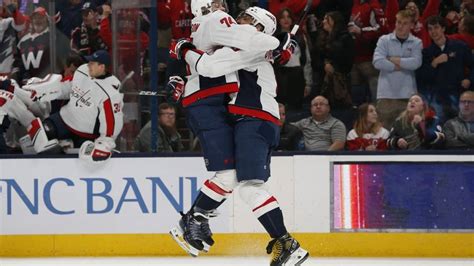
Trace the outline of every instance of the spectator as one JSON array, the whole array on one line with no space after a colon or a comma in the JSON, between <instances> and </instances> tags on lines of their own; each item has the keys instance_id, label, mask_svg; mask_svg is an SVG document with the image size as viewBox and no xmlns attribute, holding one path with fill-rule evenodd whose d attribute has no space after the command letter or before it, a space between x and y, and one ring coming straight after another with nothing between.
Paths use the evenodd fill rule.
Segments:
<instances>
[{"instance_id":1,"label":"spectator","mask_svg":"<svg viewBox=\"0 0 474 266\"><path fill-rule=\"evenodd\" d=\"M391 130L387 143L388 147L392 149L409 150L430 149L440 147L443 143L445 137L441 130L438 120L433 111L429 109L426 103L419 94L415 94L410 98L405 111L402 112L395 122Z\"/></svg>"},{"instance_id":2,"label":"spectator","mask_svg":"<svg viewBox=\"0 0 474 266\"><path fill-rule=\"evenodd\" d=\"M291 13L297 15L295 16L299 16L305 7L306 3L306 1L296 0L275 0L273 1L268 1L268 10L272 13L276 15L280 13L283 9L287 9L291 10ZM317 1L312 1L312 4L311 9L313 10L317 8L319 4L320 0L315 0ZM244 11L247 8L243 8Z\"/></svg>"},{"instance_id":3,"label":"spectator","mask_svg":"<svg viewBox=\"0 0 474 266\"><path fill-rule=\"evenodd\" d=\"M471 50L474 50L474 16L470 15L466 16L464 16L460 21L459 25L458 32L457 34L453 34L448 36L449 39L454 39L463 41L468 45Z\"/></svg>"},{"instance_id":4,"label":"spectator","mask_svg":"<svg viewBox=\"0 0 474 266\"><path fill-rule=\"evenodd\" d=\"M311 58L309 52L308 44L306 36L300 30L294 37L296 41L297 45L289 61L285 65L275 64L274 65L275 74L278 86L277 97L277 101L282 103L292 110L299 110L301 109L304 97L308 96L311 93L312 79ZM277 17L278 22L277 29L275 36L282 36L281 33L289 33L294 25L294 19L290 9L285 8L280 11Z\"/></svg>"},{"instance_id":5,"label":"spectator","mask_svg":"<svg viewBox=\"0 0 474 266\"><path fill-rule=\"evenodd\" d=\"M25 28L26 23L26 19L21 12L17 9L17 5L13 3L9 5L2 3L0 6L0 51L3 51L0 55L0 76L9 76L13 72L14 58L14 54L16 51L17 37L17 33L23 31Z\"/></svg>"},{"instance_id":6,"label":"spectator","mask_svg":"<svg viewBox=\"0 0 474 266\"><path fill-rule=\"evenodd\" d=\"M428 0L425 8L422 14L420 14L421 6L417 1L413 0L404 0L401 6L401 10L409 10L413 12L415 17L414 25L412 29L412 34L422 40L423 48L427 47L431 44L431 40L429 36L428 32L425 26L426 19L431 16L437 15L439 14L440 0ZM386 13L389 21L390 21L392 17L398 17L399 7L397 0L388 0L394 2L390 4L390 8L386 9Z\"/></svg>"},{"instance_id":7,"label":"spectator","mask_svg":"<svg viewBox=\"0 0 474 266\"><path fill-rule=\"evenodd\" d=\"M415 70L421 66L422 62L422 45L421 40L413 36L410 32L414 25L415 19L411 11L405 10L401 10L397 15L396 27L394 32L383 36L379 38L374 54L373 63L376 69L380 70L377 91L377 110L379 110L380 120L385 128L391 128L398 114L402 112L405 108L409 97L417 91L416 87Z\"/></svg>"},{"instance_id":8,"label":"spectator","mask_svg":"<svg viewBox=\"0 0 474 266\"><path fill-rule=\"evenodd\" d=\"M166 47L165 52L166 59L163 60L167 67L165 80L168 80L168 77L173 75L186 76L187 74L186 65L181 61L171 59L168 55L168 48L171 40L174 39L176 40L182 38L190 38L191 34L191 28L193 16L190 4L191 0L168 0L164 2L158 2L158 19L159 25L167 25L171 26L171 38L166 38L169 36L163 36L159 39L161 47Z\"/></svg>"},{"instance_id":9,"label":"spectator","mask_svg":"<svg viewBox=\"0 0 474 266\"><path fill-rule=\"evenodd\" d=\"M460 95L459 108L460 109L458 117L448 120L445 124L443 128L446 138L446 147L449 149L460 149L458 150L473 149L474 147L474 91L466 91Z\"/></svg>"},{"instance_id":10,"label":"spectator","mask_svg":"<svg viewBox=\"0 0 474 266\"><path fill-rule=\"evenodd\" d=\"M157 9L158 11L158 22L161 27L166 26L171 26L172 39L189 38L191 34L191 21L193 17L191 10L190 5L191 0L168 0L166 1L158 1Z\"/></svg>"},{"instance_id":11,"label":"spectator","mask_svg":"<svg viewBox=\"0 0 474 266\"><path fill-rule=\"evenodd\" d=\"M112 13L110 5L102 5L103 17L100 24L100 35L110 50L112 47L112 30L117 32L117 43L118 57L114 59L118 67L117 74L119 80L123 81L126 76L133 71L135 73L129 81L123 82L123 92L135 92L144 86L142 78L139 74L141 72L141 68L145 52L148 47L149 41L148 34L142 30L142 13L137 9L121 9L116 12L118 19L117 28L112 29L110 13ZM125 95L124 100L124 129L121 136L125 141L128 150L133 150L135 139L140 130L139 123L139 100L137 95ZM122 151L125 148L121 147Z\"/></svg>"},{"instance_id":12,"label":"spectator","mask_svg":"<svg viewBox=\"0 0 474 266\"><path fill-rule=\"evenodd\" d=\"M74 29L71 35L71 49L83 56L86 56L91 54L98 50L108 50L108 48L102 39L99 34L98 18L98 14L96 10L96 6L91 2L86 2L82 8L82 24Z\"/></svg>"},{"instance_id":13,"label":"spectator","mask_svg":"<svg viewBox=\"0 0 474 266\"><path fill-rule=\"evenodd\" d=\"M157 140L152 140L151 131L151 121L148 122L141 130L135 141L135 149L141 152L151 152L151 141L158 141L157 146L157 152L178 152L184 149L183 145L181 141L181 137L177 130L176 125L176 112L175 107L167 103L161 103L159 107L159 124L158 128L159 136Z\"/></svg>"},{"instance_id":14,"label":"spectator","mask_svg":"<svg viewBox=\"0 0 474 266\"><path fill-rule=\"evenodd\" d=\"M474 1L470 0L463 0L460 6L460 16L462 17L470 15L474 15Z\"/></svg>"},{"instance_id":15,"label":"spectator","mask_svg":"<svg viewBox=\"0 0 474 266\"><path fill-rule=\"evenodd\" d=\"M372 63L373 55L377 41L381 33L381 28L376 18L376 12L380 12L381 9L375 7L380 6L377 0L366 1L360 0L354 0L354 4L352 10L351 21L349 24L348 30L355 40L355 49L357 52L355 55L354 64L351 71L351 80L352 86L357 85L369 85L371 100L375 102L377 93L377 84L378 72L374 67Z\"/></svg>"},{"instance_id":16,"label":"spectator","mask_svg":"<svg viewBox=\"0 0 474 266\"><path fill-rule=\"evenodd\" d=\"M350 73L352 66L355 53L354 40L347 30L347 25L344 21L342 14L337 12L330 12L324 17L323 24L323 30L320 34L316 49L319 51L318 65L320 73L324 73L323 80L316 83L322 85L320 94L325 96L329 100L334 116L344 121L345 124L352 124L352 103L350 77Z\"/></svg>"},{"instance_id":17,"label":"spectator","mask_svg":"<svg viewBox=\"0 0 474 266\"><path fill-rule=\"evenodd\" d=\"M368 151L383 150L387 149L386 141L389 136L389 131L383 127L381 123L378 120L377 111L374 105L369 103L365 103L358 107L358 115L356 120L354 124L354 128L348 133L347 138L347 146L348 150L363 150Z\"/></svg>"},{"instance_id":18,"label":"spectator","mask_svg":"<svg viewBox=\"0 0 474 266\"><path fill-rule=\"evenodd\" d=\"M470 89L474 78L474 64L471 52L467 45L463 41L447 39L445 35L446 23L445 19L439 16L434 16L427 19L427 26L429 34L433 41L431 45L423 50L423 64L418 73L420 87L421 91L429 101L429 105L435 108L436 113L442 123L443 122L456 116L459 97L462 91ZM465 69L470 69L469 75L465 75Z\"/></svg>"},{"instance_id":19,"label":"spectator","mask_svg":"<svg viewBox=\"0 0 474 266\"><path fill-rule=\"evenodd\" d=\"M58 20L57 27L61 33L69 38L71 34L74 29L81 26L82 20L81 10L84 4L84 0L64 0L60 1L56 1L56 10L57 14L56 15Z\"/></svg>"},{"instance_id":20,"label":"spectator","mask_svg":"<svg viewBox=\"0 0 474 266\"><path fill-rule=\"evenodd\" d=\"M321 0L316 2L320 2L317 9L316 10L316 16L319 18L323 18L327 13L337 11L341 13L345 26L349 21L353 4L353 0ZM301 1L299 2L303 2L305 1Z\"/></svg>"},{"instance_id":21,"label":"spectator","mask_svg":"<svg viewBox=\"0 0 474 266\"><path fill-rule=\"evenodd\" d=\"M50 34L48 22L48 15L45 9L41 7L35 9L30 18L31 20L31 32L21 38L18 44L19 54L18 52L15 65L16 64L20 66L20 71L16 79L20 81L26 80L32 77L37 77L44 78L48 73L60 72L55 70L62 70L64 66L64 60L69 53L68 39L62 34L56 35L56 50L52 51L50 48ZM52 69L52 65L50 61L50 53L55 53L56 63L56 69Z\"/></svg>"},{"instance_id":22,"label":"spectator","mask_svg":"<svg viewBox=\"0 0 474 266\"><path fill-rule=\"evenodd\" d=\"M312 151L333 151L342 150L344 146L346 134L346 129L343 123L330 115L330 108L328 100L323 96L316 96L311 103L311 117L303 119L292 124L301 130L303 134L305 150Z\"/></svg>"},{"instance_id":23,"label":"spectator","mask_svg":"<svg viewBox=\"0 0 474 266\"><path fill-rule=\"evenodd\" d=\"M301 131L296 127L286 122L286 114L285 105L279 103L280 124L280 139L278 147L274 150L279 151L292 151L299 150L299 144L303 136Z\"/></svg>"}]
</instances>

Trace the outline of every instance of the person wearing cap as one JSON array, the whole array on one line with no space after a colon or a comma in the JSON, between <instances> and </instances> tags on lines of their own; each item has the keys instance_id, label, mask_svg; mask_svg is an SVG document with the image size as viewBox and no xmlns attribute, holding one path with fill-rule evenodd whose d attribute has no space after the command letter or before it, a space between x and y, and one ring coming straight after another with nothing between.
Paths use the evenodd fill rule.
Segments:
<instances>
[{"instance_id":1,"label":"person wearing cap","mask_svg":"<svg viewBox=\"0 0 474 266\"><path fill-rule=\"evenodd\" d=\"M95 162L103 161L109 158L115 146L115 139L121 131L123 126L123 94L119 93L120 81L107 70L111 63L110 55L104 50L98 50L91 55L84 57L89 63L81 65L75 72L71 81L51 78L27 85L22 88L36 92L35 95L47 95L36 100L39 101L49 101L63 99L69 99L68 103L61 108L59 112L54 114L42 121L38 119L34 122L38 125L36 128L44 129L47 139L40 140L32 138L33 145L37 152L44 150L41 144L56 139L72 139L75 147L81 146L80 157ZM30 132L30 136L35 136L34 132Z\"/></svg>"},{"instance_id":2,"label":"person wearing cap","mask_svg":"<svg viewBox=\"0 0 474 266\"><path fill-rule=\"evenodd\" d=\"M89 55L98 50L108 50L107 46L101 38L100 33L98 22L98 15L96 7L93 2L85 2L82 8L82 24L74 29L71 34L71 49L83 56Z\"/></svg>"},{"instance_id":3,"label":"person wearing cap","mask_svg":"<svg viewBox=\"0 0 474 266\"><path fill-rule=\"evenodd\" d=\"M51 73L58 73L63 69L65 61L70 51L69 46L69 40L62 34L57 34L55 40L56 49L53 52L50 48L50 37L48 13L43 7L39 7L34 10L30 17L30 31L20 39L17 46L19 50L15 59L15 65L19 66L19 71L14 78L21 83L32 77L37 77L42 78ZM54 70L50 61L50 53L54 53L56 67Z\"/></svg>"}]
</instances>

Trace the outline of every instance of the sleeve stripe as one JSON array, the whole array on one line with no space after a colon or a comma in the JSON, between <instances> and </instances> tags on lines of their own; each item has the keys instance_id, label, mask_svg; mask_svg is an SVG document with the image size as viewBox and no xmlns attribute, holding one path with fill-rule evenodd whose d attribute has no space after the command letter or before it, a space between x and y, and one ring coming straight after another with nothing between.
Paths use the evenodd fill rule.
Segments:
<instances>
[{"instance_id":1,"label":"sleeve stripe","mask_svg":"<svg viewBox=\"0 0 474 266\"><path fill-rule=\"evenodd\" d=\"M108 137L112 137L114 132L115 124L114 116L111 102L110 98L103 102L105 115L106 125L106 136Z\"/></svg>"}]
</instances>

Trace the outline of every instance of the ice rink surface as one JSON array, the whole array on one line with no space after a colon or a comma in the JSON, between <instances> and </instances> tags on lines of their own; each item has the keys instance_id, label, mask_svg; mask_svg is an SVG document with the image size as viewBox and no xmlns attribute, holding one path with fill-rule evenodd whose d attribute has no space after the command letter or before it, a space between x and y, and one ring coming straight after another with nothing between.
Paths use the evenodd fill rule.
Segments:
<instances>
[{"instance_id":1,"label":"ice rink surface","mask_svg":"<svg viewBox=\"0 0 474 266\"><path fill-rule=\"evenodd\" d=\"M265 265L269 265L269 258L263 257L202 257L198 258L184 257L131 257L109 258L92 258L83 257L79 258L34 258L26 259L0 258L0 266L12 265L21 266L40 265L48 265L52 266L61 265L131 265L138 266L145 265L149 266L156 265L188 266L229 265L250 266ZM308 266L312 265L317 266L474 266L474 259L432 259L380 258L309 258L302 266Z\"/></svg>"}]
</instances>

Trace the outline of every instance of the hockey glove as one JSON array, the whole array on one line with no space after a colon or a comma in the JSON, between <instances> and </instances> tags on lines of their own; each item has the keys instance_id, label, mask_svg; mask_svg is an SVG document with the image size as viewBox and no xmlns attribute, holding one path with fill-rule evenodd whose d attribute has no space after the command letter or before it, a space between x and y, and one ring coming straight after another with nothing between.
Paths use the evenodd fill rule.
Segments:
<instances>
[{"instance_id":1,"label":"hockey glove","mask_svg":"<svg viewBox=\"0 0 474 266\"><path fill-rule=\"evenodd\" d=\"M89 162L95 163L99 163L104 162L110 158L112 154L112 151L115 147L115 142L110 138L97 138L94 142L90 141L85 141L81 146L79 152L79 158Z\"/></svg>"},{"instance_id":2,"label":"hockey glove","mask_svg":"<svg viewBox=\"0 0 474 266\"><path fill-rule=\"evenodd\" d=\"M183 38L176 40L172 40L170 45L170 49L169 54L170 52L170 58L179 60L184 59L186 52L191 49L195 49L197 47L193 44L192 44L191 40L187 38Z\"/></svg>"},{"instance_id":3,"label":"hockey glove","mask_svg":"<svg viewBox=\"0 0 474 266\"><path fill-rule=\"evenodd\" d=\"M0 90L3 90L8 91L12 93L14 92L15 88L10 79L6 78L6 79L1 78L3 79L0 79Z\"/></svg>"},{"instance_id":4,"label":"hockey glove","mask_svg":"<svg viewBox=\"0 0 474 266\"><path fill-rule=\"evenodd\" d=\"M284 33L279 36L278 37L280 41L280 45L274 50L273 49L272 55L274 63L279 65L283 65L287 64L294 52L297 45L297 42L293 39L292 39L290 34L288 33Z\"/></svg>"},{"instance_id":5,"label":"hockey glove","mask_svg":"<svg viewBox=\"0 0 474 266\"><path fill-rule=\"evenodd\" d=\"M175 103L179 102L183 94L184 94L185 84L184 80L179 76L171 76L167 85L167 89L169 93L171 101L175 102Z\"/></svg>"}]
</instances>

